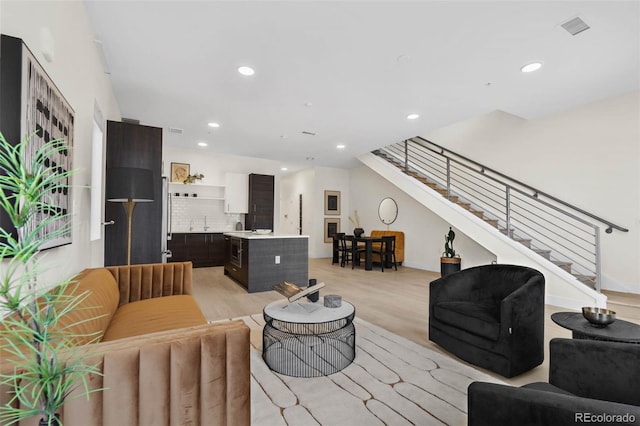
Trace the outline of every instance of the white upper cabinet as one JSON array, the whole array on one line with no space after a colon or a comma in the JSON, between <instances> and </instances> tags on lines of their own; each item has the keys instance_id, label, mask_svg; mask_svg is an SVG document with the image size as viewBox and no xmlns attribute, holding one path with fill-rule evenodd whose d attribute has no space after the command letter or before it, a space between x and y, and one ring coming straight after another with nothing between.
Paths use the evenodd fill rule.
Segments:
<instances>
[{"instance_id":1,"label":"white upper cabinet","mask_svg":"<svg viewBox=\"0 0 640 426\"><path fill-rule=\"evenodd\" d=\"M225 173L225 213L241 213L248 214L248 174L236 173Z\"/></svg>"}]
</instances>

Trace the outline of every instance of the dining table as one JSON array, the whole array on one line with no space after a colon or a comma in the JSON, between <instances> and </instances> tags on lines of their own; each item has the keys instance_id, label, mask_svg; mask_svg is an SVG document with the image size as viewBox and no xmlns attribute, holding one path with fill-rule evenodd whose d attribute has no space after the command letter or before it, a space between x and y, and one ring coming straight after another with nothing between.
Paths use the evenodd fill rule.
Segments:
<instances>
[{"instance_id":1,"label":"dining table","mask_svg":"<svg viewBox=\"0 0 640 426\"><path fill-rule=\"evenodd\" d=\"M373 269L372 266L372 251L373 243L378 242L382 243L382 237L361 236L359 237L354 237L354 244L360 243L364 243L365 249L365 270L369 271Z\"/></svg>"}]
</instances>

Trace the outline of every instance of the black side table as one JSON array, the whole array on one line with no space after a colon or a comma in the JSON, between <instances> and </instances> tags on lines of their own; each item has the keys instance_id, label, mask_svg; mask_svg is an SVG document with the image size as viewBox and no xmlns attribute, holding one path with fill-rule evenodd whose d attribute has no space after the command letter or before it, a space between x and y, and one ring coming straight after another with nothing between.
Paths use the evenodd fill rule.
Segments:
<instances>
[{"instance_id":1,"label":"black side table","mask_svg":"<svg viewBox=\"0 0 640 426\"><path fill-rule=\"evenodd\" d=\"M569 312L559 312L551 315L552 321L562 327L571 330L573 339L587 339L620 342L640 344L640 325L619 319L605 327L600 328L593 326L585 319L581 313Z\"/></svg>"}]
</instances>

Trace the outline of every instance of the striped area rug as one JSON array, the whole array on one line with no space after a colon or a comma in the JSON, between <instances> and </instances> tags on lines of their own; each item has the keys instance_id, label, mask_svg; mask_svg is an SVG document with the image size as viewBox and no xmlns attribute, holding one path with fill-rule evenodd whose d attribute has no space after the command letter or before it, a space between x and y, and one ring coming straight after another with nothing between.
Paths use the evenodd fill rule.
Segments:
<instances>
[{"instance_id":1,"label":"striped area rug","mask_svg":"<svg viewBox=\"0 0 640 426\"><path fill-rule=\"evenodd\" d=\"M251 386L252 424L256 426L286 425L291 426L334 425L338 426L379 425L466 425L467 387L473 381L503 382L457 361L358 318L354 320L356 331L356 357L353 363L340 372L325 377L313 378L294 378L272 372L261 358L262 330L264 323L261 313L240 318L250 327L252 344L251 363L252 382Z\"/></svg>"}]
</instances>

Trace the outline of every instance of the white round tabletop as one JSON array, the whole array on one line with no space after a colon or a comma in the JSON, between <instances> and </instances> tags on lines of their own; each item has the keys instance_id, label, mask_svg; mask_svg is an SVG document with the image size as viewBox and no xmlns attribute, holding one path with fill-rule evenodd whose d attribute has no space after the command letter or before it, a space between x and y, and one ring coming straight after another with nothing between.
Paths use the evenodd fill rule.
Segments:
<instances>
[{"instance_id":1,"label":"white round tabletop","mask_svg":"<svg viewBox=\"0 0 640 426\"><path fill-rule=\"evenodd\" d=\"M324 306L324 298L320 297L318 302L310 302L305 298L295 302L289 303L287 299L279 300L266 305L263 313L276 320L292 323L304 323L311 324L328 322L343 319L353 314L356 311L353 305L343 300L341 306L337 308L328 308Z\"/></svg>"}]
</instances>

